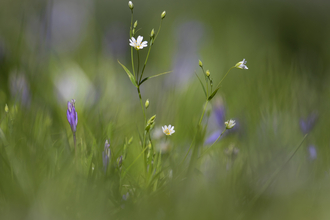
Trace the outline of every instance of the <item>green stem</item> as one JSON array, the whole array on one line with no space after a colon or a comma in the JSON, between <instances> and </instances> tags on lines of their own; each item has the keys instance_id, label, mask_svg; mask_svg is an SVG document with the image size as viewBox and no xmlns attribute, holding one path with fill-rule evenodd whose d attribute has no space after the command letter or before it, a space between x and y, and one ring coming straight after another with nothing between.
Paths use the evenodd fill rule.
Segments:
<instances>
[{"instance_id":1,"label":"green stem","mask_svg":"<svg viewBox=\"0 0 330 220\"><path fill-rule=\"evenodd\" d=\"M206 87L207 97L209 97L208 83L208 80L207 82L208 78L206 75L205 71L203 67L200 68L202 69L205 79ZM212 90L211 91L212 93Z\"/></svg>"},{"instance_id":2,"label":"green stem","mask_svg":"<svg viewBox=\"0 0 330 220\"><path fill-rule=\"evenodd\" d=\"M131 20L130 33L130 38L133 37L132 31L133 23L133 10L131 10Z\"/></svg>"},{"instance_id":3,"label":"green stem","mask_svg":"<svg viewBox=\"0 0 330 220\"><path fill-rule=\"evenodd\" d=\"M144 164L145 178L147 178L147 162L146 153L145 152L147 151L142 151L144 152L143 156L144 160ZM147 148L146 146L145 148L146 134L146 130L144 133L143 142L142 149Z\"/></svg>"},{"instance_id":4,"label":"green stem","mask_svg":"<svg viewBox=\"0 0 330 220\"><path fill-rule=\"evenodd\" d=\"M230 68L222 79L218 84L216 87L217 89L219 87L222 82L226 77L231 70L232 69L236 67L234 66Z\"/></svg>"},{"instance_id":5,"label":"green stem","mask_svg":"<svg viewBox=\"0 0 330 220\"><path fill-rule=\"evenodd\" d=\"M148 53L143 67L139 82L141 82L143 75L148 59L151 49L151 48L157 37L160 31L162 23L162 21L161 19L160 25L157 32L156 37L155 35L154 39L150 40L150 43Z\"/></svg>"},{"instance_id":6,"label":"green stem","mask_svg":"<svg viewBox=\"0 0 330 220\"><path fill-rule=\"evenodd\" d=\"M160 25L156 35L153 42L154 43L159 33L161 28L162 22L163 19L161 19Z\"/></svg>"},{"instance_id":7,"label":"green stem","mask_svg":"<svg viewBox=\"0 0 330 220\"><path fill-rule=\"evenodd\" d=\"M209 97L209 93L208 86L207 77L205 75L206 79L205 82L206 80L206 87L207 93L207 97Z\"/></svg>"},{"instance_id":8,"label":"green stem","mask_svg":"<svg viewBox=\"0 0 330 220\"><path fill-rule=\"evenodd\" d=\"M131 47L131 57L132 69L134 76L135 80L136 78L136 73L135 75L134 65L133 52L133 47Z\"/></svg>"},{"instance_id":9,"label":"green stem","mask_svg":"<svg viewBox=\"0 0 330 220\"><path fill-rule=\"evenodd\" d=\"M192 142L183 160L180 164L184 163L184 162L186 159L192 147L196 137L197 133L197 131L195 134ZM202 114L199 122L198 127L200 126L205 112L207 104L208 104L208 100L206 100Z\"/></svg>"},{"instance_id":10,"label":"green stem","mask_svg":"<svg viewBox=\"0 0 330 220\"><path fill-rule=\"evenodd\" d=\"M140 65L138 64L140 64L139 51L138 49L137 52L138 62L137 66L136 79L135 77L137 85L139 82L138 81L139 67Z\"/></svg>"},{"instance_id":11,"label":"green stem","mask_svg":"<svg viewBox=\"0 0 330 220\"><path fill-rule=\"evenodd\" d=\"M145 124L146 126L146 121L147 123L146 118L145 110L143 105L142 98L140 90L140 87L137 88L138 91L140 102L144 117Z\"/></svg>"},{"instance_id":12,"label":"green stem","mask_svg":"<svg viewBox=\"0 0 330 220\"><path fill-rule=\"evenodd\" d=\"M143 68L141 74L139 82L140 83L142 79L146 65L148 60L152 45L150 43L149 48L146 58Z\"/></svg>"},{"instance_id":13,"label":"green stem","mask_svg":"<svg viewBox=\"0 0 330 220\"><path fill-rule=\"evenodd\" d=\"M141 156L145 151L147 148L146 146L143 150L136 158L127 168L123 174L122 178L124 178L126 174L131 167L131 166L135 164L135 163Z\"/></svg>"},{"instance_id":14,"label":"green stem","mask_svg":"<svg viewBox=\"0 0 330 220\"><path fill-rule=\"evenodd\" d=\"M74 145L75 151L76 153L76 135L74 131L73 133Z\"/></svg>"},{"instance_id":15,"label":"green stem","mask_svg":"<svg viewBox=\"0 0 330 220\"><path fill-rule=\"evenodd\" d=\"M134 65L133 52L133 47L131 47L131 56L132 68L133 74L136 80L136 77L134 69ZM133 36L132 32L133 20L133 10L131 10L131 19L130 34L130 38L134 37Z\"/></svg>"},{"instance_id":16,"label":"green stem","mask_svg":"<svg viewBox=\"0 0 330 220\"><path fill-rule=\"evenodd\" d=\"M208 102L208 100L206 100L202 114L202 116L201 117L198 125L201 125L202 120L207 106Z\"/></svg>"},{"instance_id":17,"label":"green stem","mask_svg":"<svg viewBox=\"0 0 330 220\"><path fill-rule=\"evenodd\" d=\"M199 158L200 158L206 154L212 147L220 138L224 133L227 129L225 129L220 135L212 144L212 145L201 154Z\"/></svg>"}]
</instances>

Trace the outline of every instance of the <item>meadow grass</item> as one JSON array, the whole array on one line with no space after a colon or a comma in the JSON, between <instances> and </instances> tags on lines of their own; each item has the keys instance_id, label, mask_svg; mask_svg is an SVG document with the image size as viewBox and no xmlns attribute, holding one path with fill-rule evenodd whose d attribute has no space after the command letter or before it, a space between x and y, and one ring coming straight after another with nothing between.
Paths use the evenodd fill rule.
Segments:
<instances>
[{"instance_id":1,"label":"meadow grass","mask_svg":"<svg viewBox=\"0 0 330 220\"><path fill-rule=\"evenodd\" d=\"M129 59L110 59L98 54L96 60L88 60L80 66L54 53L45 64L32 58L14 72L20 81L13 96L8 95L10 88L0 90L0 219L238 219L326 219L330 214L327 206L329 199L329 146L330 137L327 133L329 102L329 78L325 78L320 90L315 89L315 82L308 77L299 62L284 64L276 53L265 57L259 54L247 63L238 59L233 63L215 62L211 56L204 56L210 59L197 61L195 74L188 82L175 85L177 73L163 69L162 59L163 55L156 46L163 43L161 28L168 18L164 10L155 21L160 28L150 29L150 36L145 35L142 42L138 40L140 24L135 22L135 7L129 2L129 9L131 13L130 28L127 32L127 40ZM67 99L58 85L61 77L72 76L77 80L76 84L65 84L78 89L80 96ZM96 77L83 78L81 72L95 72ZM165 129L170 125L175 126L175 132ZM26 73L23 81L20 77L20 71ZM38 72L40 77L33 75L34 71ZM76 60L84 59L77 55Z\"/></svg>"}]
</instances>

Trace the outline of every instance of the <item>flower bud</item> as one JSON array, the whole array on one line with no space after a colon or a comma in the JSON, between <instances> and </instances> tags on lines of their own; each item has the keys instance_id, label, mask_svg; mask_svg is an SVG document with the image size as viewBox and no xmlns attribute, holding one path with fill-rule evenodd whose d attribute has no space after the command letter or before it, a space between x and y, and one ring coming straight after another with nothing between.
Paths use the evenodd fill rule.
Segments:
<instances>
[{"instance_id":1,"label":"flower bud","mask_svg":"<svg viewBox=\"0 0 330 220\"><path fill-rule=\"evenodd\" d=\"M72 132L74 133L76 132L77 122L78 124L78 119L77 112L75 110L75 100L73 99L70 101L68 101L67 106L68 107L67 112L67 119L71 127Z\"/></svg>"},{"instance_id":2,"label":"flower bud","mask_svg":"<svg viewBox=\"0 0 330 220\"><path fill-rule=\"evenodd\" d=\"M107 170L108 165L111 158L111 154L110 145L107 139L105 142L104 149L104 151L102 153L102 158L103 162L104 172L108 171Z\"/></svg>"},{"instance_id":3,"label":"flower bud","mask_svg":"<svg viewBox=\"0 0 330 220\"><path fill-rule=\"evenodd\" d=\"M117 157L117 160L118 168L121 168L123 159L121 155L118 159Z\"/></svg>"},{"instance_id":4,"label":"flower bud","mask_svg":"<svg viewBox=\"0 0 330 220\"><path fill-rule=\"evenodd\" d=\"M210 75L210 71L208 70L207 69L205 73L208 78Z\"/></svg>"},{"instance_id":5,"label":"flower bud","mask_svg":"<svg viewBox=\"0 0 330 220\"><path fill-rule=\"evenodd\" d=\"M199 60L199 66L202 67L203 67L203 64L201 60Z\"/></svg>"},{"instance_id":6,"label":"flower bud","mask_svg":"<svg viewBox=\"0 0 330 220\"><path fill-rule=\"evenodd\" d=\"M147 131L149 131L151 126L155 125L154 124L154 120L155 122L156 115L153 116L148 120L147 125L145 129Z\"/></svg>"},{"instance_id":7,"label":"flower bud","mask_svg":"<svg viewBox=\"0 0 330 220\"><path fill-rule=\"evenodd\" d=\"M136 20L133 26L134 30L137 26L138 24L138 21Z\"/></svg>"},{"instance_id":8,"label":"flower bud","mask_svg":"<svg viewBox=\"0 0 330 220\"><path fill-rule=\"evenodd\" d=\"M166 11L163 11L161 15L161 19L164 19L166 15Z\"/></svg>"},{"instance_id":9,"label":"flower bud","mask_svg":"<svg viewBox=\"0 0 330 220\"><path fill-rule=\"evenodd\" d=\"M152 146L150 142L149 142L148 146L148 150L147 159L149 159L151 152Z\"/></svg>"},{"instance_id":10,"label":"flower bud","mask_svg":"<svg viewBox=\"0 0 330 220\"><path fill-rule=\"evenodd\" d=\"M145 103L145 108L147 109L149 106L149 100L147 99Z\"/></svg>"},{"instance_id":11,"label":"flower bud","mask_svg":"<svg viewBox=\"0 0 330 220\"><path fill-rule=\"evenodd\" d=\"M128 144L131 144L133 140L133 136L129 139Z\"/></svg>"},{"instance_id":12,"label":"flower bud","mask_svg":"<svg viewBox=\"0 0 330 220\"><path fill-rule=\"evenodd\" d=\"M154 38L154 35L155 33L153 28L150 34L150 38Z\"/></svg>"},{"instance_id":13,"label":"flower bud","mask_svg":"<svg viewBox=\"0 0 330 220\"><path fill-rule=\"evenodd\" d=\"M5 108L5 112L8 113L9 111L8 105L6 103Z\"/></svg>"},{"instance_id":14,"label":"flower bud","mask_svg":"<svg viewBox=\"0 0 330 220\"><path fill-rule=\"evenodd\" d=\"M130 2L129 0L128 5L131 10L133 10L134 6L131 0Z\"/></svg>"},{"instance_id":15,"label":"flower bud","mask_svg":"<svg viewBox=\"0 0 330 220\"><path fill-rule=\"evenodd\" d=\"M156 115L152 116L148 121L148 124L150 124L154 123L154 121L156 117Z\"/></svg>"}]
</instances>

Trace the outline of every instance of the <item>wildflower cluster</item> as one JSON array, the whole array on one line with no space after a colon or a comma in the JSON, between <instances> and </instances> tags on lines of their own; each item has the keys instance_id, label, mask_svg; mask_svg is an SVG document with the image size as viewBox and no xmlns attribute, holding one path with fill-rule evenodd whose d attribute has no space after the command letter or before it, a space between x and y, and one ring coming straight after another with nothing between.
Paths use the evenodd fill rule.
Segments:
<instances>
[{"instance_id":1,"label":"wildflower cluster","mask_svg":"<svg viewBox=\"0 0 330 220\"><path fill-rule=\"evenodd\" d=\"M133 139L126 140L122 148L117 152L112 151L110 147L110 141L107 139L104 144L102 155L103 170L106 175L115 171L119 174L120 182L124 179L130 169L140 157L143 157L144 165L144 178L146 187L150 187L154 190L158 188L161 174L164 175L164 170L162 166L162 149L157 154L152 138L151 132L154 128L156 123L156 115L149 116L147 121L148 114L147 110L150 106L150 99L143 100L140 89L143 83L153 78L169 73L169 72L162 73L147 77L143 77L145 72L152 46L155 42L160 31L162 22L166 15L165 11L161 13L160 19L160 25L156 34L154 29L151 30L149 42L144 40L143 36L135 36L138 24L136 20L133 24L133 13L134 5L130 0L128 4L131 11L131 21L129 41L131 48L131 70L118 61L123 68L131 82L137 90L143 116L143 132L140 136L141 153L136 157L132 163L124 166L128 148ZM215 96L219 90L222 82L232 68L247 69L245 58L230 69L224 76L215 88L213 82L213 76L209 70L204 70L203 62L199 60L199 65L202 70L205 81L205 83L196 75L203 89L205 96L205 103L203 111L197 127L195 135L189 148L182 162L184 162L193 146L195 145L188 170L190 170L193 163L196 158L200 158L206 151L201 152L198 149L204 145L204 137L206 126L203 128L202 123L206 108L208 104ZM70 125L74 140L74 145L76 149L76 135L78 120L78 115L75 108L75 100L73 99L67 103L67 119ZM174 127L171 124L162 126L163 137L166 139L164 143L166 147L163 149L170 149L167 137L175 133ZM235 120L231 119L223 123L226 127L213 143L209 149L213 146L226 130L232 129L236 124ZM148 47L148 52L143 65L141 65L139 52L143 49ZM125 201L134 194L134 192L123 194L123 201ZM173 174L173 170L167 170L168 178L172 178ZM94 164L91 166L94 172ZM112 160L113 157L117 159ZM237 150L232 152L238 152Z\"/></svg>"}]
</instances>

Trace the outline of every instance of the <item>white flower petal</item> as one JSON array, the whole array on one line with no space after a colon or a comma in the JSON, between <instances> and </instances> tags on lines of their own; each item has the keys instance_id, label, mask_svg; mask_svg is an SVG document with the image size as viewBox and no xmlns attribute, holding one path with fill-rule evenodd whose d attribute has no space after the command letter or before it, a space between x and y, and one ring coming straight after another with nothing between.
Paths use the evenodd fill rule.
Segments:
<instances>
[{"instance_id":1,"label":"white flower petal","mask_svg":"<svg viewBox=\"0 0 330 220\"><path fill-rule=\"evenodd\" d=\"M137 41L138 44L142 44L141 43L143 39L143 37L142 36L138 36Z\"/></svg>"}]
</instances>

